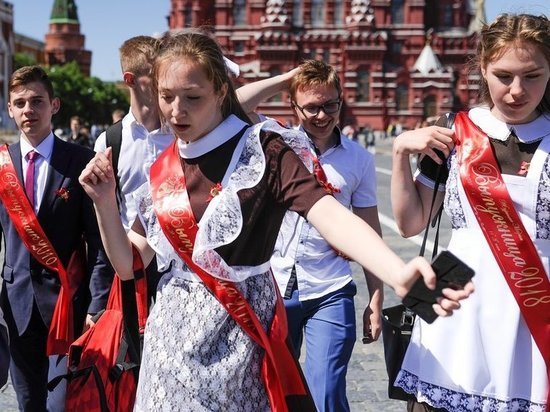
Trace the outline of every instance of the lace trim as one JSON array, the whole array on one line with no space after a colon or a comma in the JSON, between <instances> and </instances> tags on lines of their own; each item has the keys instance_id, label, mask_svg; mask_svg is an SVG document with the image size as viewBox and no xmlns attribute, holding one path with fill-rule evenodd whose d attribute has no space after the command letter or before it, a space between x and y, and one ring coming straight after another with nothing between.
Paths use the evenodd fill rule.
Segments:
<instances>
[{"instance_id":1,"label":"lace trim","mask_svg":"<svg viewBox=\"0 0 550 412\"><path fill-rule=\"evenodd\" d=\"M230 243L236 239L241 232L243 221L240 202L237 195L238 191L256 186L264 175L266 166L266 161L260 141L260 131L271 131L279 134L283 139L297 154L309 170L313 170L312 162L309 155L306 137L303 133L282 127L272 120L266 121L246 130L234 153L233 158L222 183L223 189L218 195L213 198L200 221L193 254L192 260L213 276L223 279L240 282L251 276L249 271L240 271L228 265L214 249Z\"/></svg>"},{"instance_id":2,"label":"lace trim","mask_svg":"<svg viewBox=\"0 0 550 412\"><path fill-rule=\"evenodd\" d=\"M425 402L436 408L443 408L449 411L458 412L469 412L473 411L494 412L510 412L514 411L533 412L544 412L546 409L544 404L537 403L524 399L515 398L506 401L484 396L453 391L440 386L421 381L417 376L405 370L401 370L393 386L402 388L405 392L414 395L419 402Z\"/></svg>"}]
</instances>

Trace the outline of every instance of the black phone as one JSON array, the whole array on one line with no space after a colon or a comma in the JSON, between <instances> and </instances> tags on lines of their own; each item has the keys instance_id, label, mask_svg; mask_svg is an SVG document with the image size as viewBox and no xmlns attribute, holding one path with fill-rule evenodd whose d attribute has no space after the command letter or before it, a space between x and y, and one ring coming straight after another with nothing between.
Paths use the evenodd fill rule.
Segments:
<instances>
[{"instance_id":1,"label":"black phone","mask_svg":"<svg viewBox=\"0 0 550 412\"><path fill-rule=\"evenodd\" d=\"M426 286L422 277L417 280L402 301L405 306L409 308L428 323L432 323L438 316L433 309L432 306L442 294L442 289L447 288L457 289L462 289L467 282L473 277L475 272L461 260L449 251L443 251L436 256L431 265L437 277L436 289L432 290Z\"/></svg>"}]
</instances>

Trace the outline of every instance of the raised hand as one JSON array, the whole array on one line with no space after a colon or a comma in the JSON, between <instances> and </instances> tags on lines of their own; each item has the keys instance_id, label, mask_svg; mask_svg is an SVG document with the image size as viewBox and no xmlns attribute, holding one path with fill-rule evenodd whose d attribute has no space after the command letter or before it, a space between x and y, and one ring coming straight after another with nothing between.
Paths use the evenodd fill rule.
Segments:
<instances>
[{"instance_id":1,"label":"raised hand","mask_svg":"<svg viewBox=\"0 0 550 412\"><path fill-rule=\"evenodd\" d=\"M99 152L92 158L84 169L79 177L79 181L88 195L96 204L109 199L114 198L116 183L113 171L111 159L112 154L112 150L109 146L104 152Z\"/></svg>"},{"instance_id":2,"label":"raised hand","mask_svg":"<svg viewBox=\"0 0 550 412\"><path fill-rule=\"evenodd\" d=\"M395 140L393 145L395 153L404 155L417 154L422 153L432 158L437 163L441 165L442 161L434 150L438 150L444 154L445 158L449 155L454 146L454 131L446 127L432 126L423 128L407 131L399 135Z\"/></svg>"}]
</instances>

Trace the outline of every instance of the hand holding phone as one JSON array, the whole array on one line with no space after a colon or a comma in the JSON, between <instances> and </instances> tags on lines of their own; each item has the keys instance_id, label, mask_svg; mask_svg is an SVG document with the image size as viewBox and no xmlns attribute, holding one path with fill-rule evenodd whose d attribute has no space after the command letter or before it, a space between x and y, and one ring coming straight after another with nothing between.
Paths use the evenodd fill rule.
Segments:
<instances>
[{"instance_id":1,"label":"hand holding phone","mask_svg":"<svg viewBox=\"0 0 550 412\"><path fill-rule=\"evenodd\" d=\"M436 288L433 290L428 288L421 277L415 282L409 292L403 299L403 304L414 312L428 323L432 323L438 316L433 309L432 305L437 302L437 298L443 296L442 291L444 288L461 289L467 284L474 275L474 271L457 257L448 251L443 251L436 256L432 263L432 267L436 275L437 279Z\"/></svg>"}]
</instances>

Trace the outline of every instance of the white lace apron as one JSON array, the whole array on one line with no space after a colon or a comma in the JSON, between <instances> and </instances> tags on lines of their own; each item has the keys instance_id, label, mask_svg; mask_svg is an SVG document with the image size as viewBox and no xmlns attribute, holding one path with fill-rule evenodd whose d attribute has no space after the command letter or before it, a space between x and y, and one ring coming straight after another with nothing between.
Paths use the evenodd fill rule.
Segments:
<instances>
[{"instance_id":1,"label":"white lace apron","mask_svg":"<svg viewBox=\"0 0 550 412\"><path fill-rule=\"evenodd\" d=\"M260 368L264 352L231 317L200 280L177 255L158 224L147 183L137 193L139 216L147 234L147 241L156 253L160 273L166 271L159 284L156 302L149 316L145 332L144 348L135 407L135 411L249 411L253 412L269 410L269 402L261 379ZM272 321L277 291L267 262L258 266L229 266L214 249L234 241L241 231L243 219L237 192L242 189L256 186L264 174L266 162L260 141L260 129L279 132L287 143L296 151L306 164L311 160L302 151L306 144L302 134L283 128L271 120L247 129L239 142L222 183L223 190L211 200L200 222L193 256L193 260L212 275L237 282L242 293L253 308L267 331Z\"/></svg>"},{"instance_id":2,"label":"white lace apron","mask_svg":"<svg viewBox=\"0 0 550 412\"><path fill-rule=\"evenodd\" d=\"M448 318L439 318L431 325L417 318L409 348L395 384L417 397L418 401L451 411L529 411L544 412L548 385L544 361L522 317L517 304L486 241L468 202L457 172L456 158L452 156L445 205L455 228L448 249L462 259L476 271L474 282L476 289L473 295L461 303L461 308ZM550 218L550 167L548 161L550 137L545 137L532 159L527 177L503 175L508 190L525 227L535 244L547 273L550 248L547 223Z\"/></svg>"}]
</instances>

